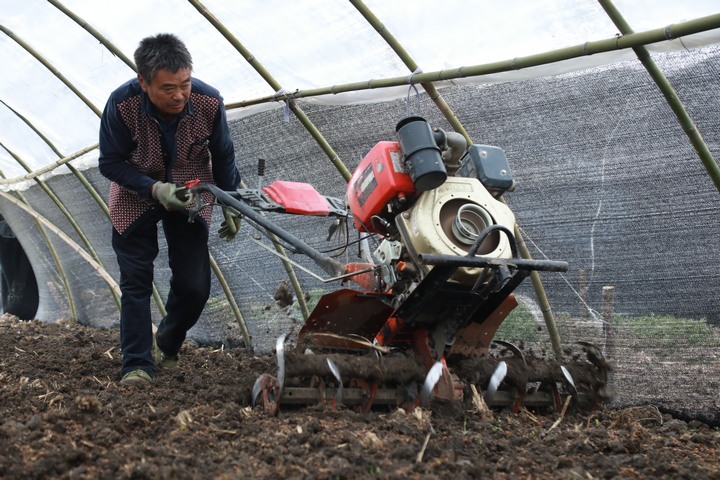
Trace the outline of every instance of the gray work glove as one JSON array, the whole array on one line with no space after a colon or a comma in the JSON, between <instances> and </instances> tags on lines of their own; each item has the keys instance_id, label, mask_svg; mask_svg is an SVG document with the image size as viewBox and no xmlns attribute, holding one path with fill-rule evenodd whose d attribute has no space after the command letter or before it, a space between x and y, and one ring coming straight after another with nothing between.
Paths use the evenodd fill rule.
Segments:
<instances>
[{"instance_id":1,"label":"gray work glove","mask_svg":"<svg viewBox=\"0 0 720 480\"><path fill-rule=\"evenodd\" d=\"M229 209L224 209L223 211L225 219L226 220L222 222L218 232L220 238L225 238L228 242L234 239L240 227L240 216L235 212Z\"/></svg>"},{"instance_id":2,"label":"gray work glove","mask_svg":"<svg viewBox=\"0 0 720 480\"><path fill-rule=\"evenodd\" d=\"M190 204L194 199L194 195L190 194L185 188L179 187L172 183L158 182L152 186L152 197L163 205L164 208L168 211L178 211L182 210Z\"/></svg>"}]
</instances>

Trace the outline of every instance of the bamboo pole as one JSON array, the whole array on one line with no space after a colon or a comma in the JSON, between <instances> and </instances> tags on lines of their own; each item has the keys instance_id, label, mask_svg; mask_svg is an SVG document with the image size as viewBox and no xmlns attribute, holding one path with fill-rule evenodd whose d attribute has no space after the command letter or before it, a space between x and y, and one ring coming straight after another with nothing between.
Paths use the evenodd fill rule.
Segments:
<instances>
[{"instance_id":1,"label":"bamboo pole","mask_svg":"<svg viewBox=\"0 0 720 480\"><path fill-rule=\"evenodd\" d=\"M48 61L28 44L4 26L0 24L0 30L8 36L40 62L79 98L95 113L100 117L102 112L68 79Z\"/></svg>"},{"instance_id":2,"label":"bamboo pole","mask_svg":"<svg viewBox=\"0 0 720 480\"><path fill-rule=\"evenodd\" d=\"M615 354L615 330L614 315L615 287L613 286L602 286L602 309L603 331L605 339L605 345L606 355L613 358Z\"/></svg>"},{"instance_id":3,"label":"bamboo pole","mask_svg":"<svg viewBox=\"0 0 720 480\"><path fill-rule=\"evenodd\" d=\"M715 14L661 28L595 41L537 54L522 57L518 57L490 63L437 71L419 73L413 76L413 80L417 83L433 82L500 73L549 64L580 57L620 50L679 38L685 36L710 30L720 28L720 14ZM231 109L288 99L295 99L380 88L394 87L407 85L407 76L373 79L326 87L289 92L228 104L227 108Z\"/></svg>"},{"instance_id":4,"label":"bamboo pole","mask_svg":"<svg viewBox=\"0 0 720 480\"><path fill-rule=\"evenodd\" d=\"M708 174L715 185L717 190L720 191L720 168L714 159L697 126L693 121L676 92L665 75L653 59L647 49L643 46L633 46L633 50L642 64L658 87L673 111L685 133L698 154ZM598 0L600 4L613 22L624 36L634 34L633 30L611 0Z\"/></svg>"},{"instance_id":5,"label":"bamboo pole","mask_svg":"<svg viewBox=\"0 0 720 480\"><path fill-rule=\"evenodd\" d=\"M88 153L93 150L98 148L98 143L84 148L68 156L51 163L39 169L30 172L24 175L8 178L0 179L0 185L11 185L34 179L34 178L50 172Z\"/></svg>"},{"instance_id":6,"label":"bamboo pole","mask_svg":"<svg viewBox=\"0 0 720 480\"><path fill-rule=\"evenodd\" d=\"M238 324L241 330L247 348L252 350L252 338L250 335L242 314L231 290L217 263L214 258L210 255L210 264L212 269L215 273L229 303L234 315L238 321Z\"/></svg>"},{"instance_id":7,"label":"bamboo pole","mask_svg":"<svg viewBox=\"0 0 720 480\"><path fill-rule=\"evenodd\" d=\"M408 68L412 72L416 72L419 66L399 42L385 26L365 4L360 0L350 0L350 2L363 16L388 44ZM455 114L438 91L432 82L422 82L421 85L428 95L438 108L445 118L450 124L455 132L462 134L466 139L468 146L472 144L471 138Z\"/></svg>"},{"instance_id":8,"label":"bamboo pole","mask_svg":"<svg viewBox=\"0 0 720 480\"><path fill-rule=\"evenodd\" d=\"M560 337L549 300L547 296L538 272L533 270L530 275L534 291L543 315L546 326L556 360L560 361L563 359L563 355ZM515 224L514 232L520 253L523 258L530 259L531 255L518 226Z\"/></svg>"},{"instance_id":9,"label":"bamboo pole","mask_svg":"<svg viewBox=\"0 0 720 480\"><path fill-rule=\"evenodd\" d=\"M301 313L304 319L306 319L311 315L301 286L290 263L283 261L283 264L293 286ZM280 243L280 239L273 232L268 232L270 238L273 242L275 248L281 258L287 257L287 252L283 245Z\"/></svg>"},{"instance_id":10,"label":"bamboo pole","mask_svg":"<svg viewBox=\"0 0 720 480\"><path fill-rule=\"evenodd\" d=\"M111 53L119 58L129 67L134 71L137 70L134 62L124 55L124 53L83 19L75 14L74 12L66 7L60 2L56 0L46 0L51 4L57 8L83 28L95 38L99 40L101 44L107 48Z\"/></svg>"}]
</instances>

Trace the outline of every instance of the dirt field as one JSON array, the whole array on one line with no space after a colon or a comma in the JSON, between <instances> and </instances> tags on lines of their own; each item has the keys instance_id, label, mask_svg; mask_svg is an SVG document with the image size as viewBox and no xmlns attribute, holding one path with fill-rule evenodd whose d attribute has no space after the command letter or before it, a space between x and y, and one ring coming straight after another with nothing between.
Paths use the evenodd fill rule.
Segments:
<instances>
[{"instance_id":1,"label":"dirt field","mask_svg":"<svg viewBox=\"0 0 720 480\"><path fill-rule=\"evenodd\" d=\"M120 365L118 332L65 323L20 322L5 315L0 320L0 478L130 479L343 478L415 478L419 479L522 478L585 479L596 478L720 478L720 431L700 423L674 419L651 406L600 410L585 415L573 414L561 418L558 414L522 411L518 415L496 411L492 419L484 420L470 406L452 409L434 403L429 410L406 413L398 410L362 414L351 410L329 411L317 407L283 412L276 418L250 406L250 391L257 375L275 370L273 358L254 356L245 351L202 348L187 341L181 353L181 369L172 372L162 371L150 387L120 386L117 382Z\"/></svg>"}]
</instances>

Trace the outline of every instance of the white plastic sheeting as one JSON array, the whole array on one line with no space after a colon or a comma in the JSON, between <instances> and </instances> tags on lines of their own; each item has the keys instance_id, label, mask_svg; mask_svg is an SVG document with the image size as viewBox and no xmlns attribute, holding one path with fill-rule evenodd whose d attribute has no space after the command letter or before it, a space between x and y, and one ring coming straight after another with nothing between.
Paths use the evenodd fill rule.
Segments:
<instances>
[{"instance_id":1,"label":"white plastic sheeting","mask_svg":"<svg viewBox=\"0 0 720 480\"><path fill-rule=\"evenodd\" d=\"M46 67L20 45L27 44L82 93L99 112L111 90L135 74L131 69L56 6L44 0L1 1L0 22L7 34L0 34L0 64L4 65L0 85L0 170L7 179L26 173L15 157L34 170L58 160L58 156L27 123L48 139L64 157L97 142L99 116ZM365 4L400 42L424 72L488 63L613 37L618 31L597 2L588 0L506 0L502 2L454 0L367 0ZM206 0L202 4L246 47L287 92L410 74L409 70L350 2L335 0L307 0L292 2L285 0ZM228 104L273 95L273 89L191 3L180 0L126 0L122 1L66 0L62 4L121 50L130 60L140 38L161 32L176 32L187 44L194 58L194 75L218 87ZM644 0L616 0L616 6L636 32L654 29L720 12L717 0L658 1ZM533 69L466 79L461 82L497 82L560 73L594 64L632 58L633 52L626 50ZM379 101L406 95L407 86L315 98L317 102L340 103ZM680 49L720 42L720 31L712 31L650 46L654 50ZM234 114L241 115L257 110L247 108Z\"/></svg>"}]
</instances>

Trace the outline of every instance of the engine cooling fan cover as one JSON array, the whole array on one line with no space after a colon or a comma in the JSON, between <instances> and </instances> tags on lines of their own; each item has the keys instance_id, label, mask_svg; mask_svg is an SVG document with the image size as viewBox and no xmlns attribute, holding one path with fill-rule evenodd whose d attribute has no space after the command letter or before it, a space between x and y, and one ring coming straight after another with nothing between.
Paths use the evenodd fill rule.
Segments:
<instances>
[{"instance_id":1,"label":"engine cooling fan cover","mask_svg":"<svg viewBox=\"0 0 720 480\"><path fill-rule=\"evenodd\" d=\"M436 254L460 256L466 255L480 232L488 225L499 224L513 231L515 224L514 215L508 207L494 198L476 178L450 177L442 186L422 194L411 208L399 215L397 220L405 244L411 247L415 254ZM510 242L503 233L496 231L485 238L476 255L495 258L511 258ZM463 283L474 283L480 275L484 274L486 269L462 267L451 279Z\"/></svg>"}]
</instances>

